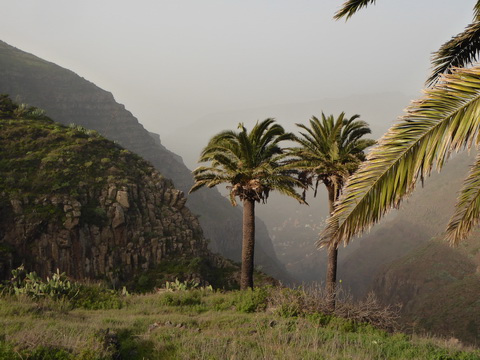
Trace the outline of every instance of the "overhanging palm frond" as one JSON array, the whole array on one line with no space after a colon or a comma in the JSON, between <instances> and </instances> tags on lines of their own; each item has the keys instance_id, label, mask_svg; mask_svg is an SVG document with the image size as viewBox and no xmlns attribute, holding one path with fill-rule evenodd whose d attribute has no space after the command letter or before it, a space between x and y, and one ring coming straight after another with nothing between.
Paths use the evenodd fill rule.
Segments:
<instances>
[{"instance_id":1,"label":"overhanging palm frond","mask_svg":"<svg viewBox=\"0 0 480 360\"><path fill-rule=\"evenodd\" d=\"M316 245L321 246L327 245L336 246L342 241L347 244L351 238L373 225L390 209L398 207L402 199L412 191L418 179L429 175L433 165L440 169L451 152L479 143L478 137L480 122L480 66L469 69L455 69L452 74L445 75L440 83L433 88L426 90L424 97L410 105L405 116L387 132L367 156L367 160L349 180L340 201L336 204L333 216L329 218L326 229L322 233Z\"/></svg>"},{"instance_id":2,"label":"overhanging palm frond","mask_svg":"<svg viewBox=\"0 0 480 360\"><path fill-rule=\"evenodd\" d=\"M343 17L346 17L347 20L363 7L367 7L370 4L375 4L376 0L348 0L343 4L341 9L335 14L334 19L338 20Z\"/></svg>"},{"instance_id":3,"label":"overhanging palm frond","mask_svg":"<svg viewBox=\"0 0 480 360\"><path fill-rule=\"evenodd\" d=\"M429 85L433 85L438 81L440 74L450 73L453 68L458 67L465 67L477 61L480 50L480 17L476 14L476 21L471 24L462 32L441 46L439 50L432 55L432 72L426 83Z\"/></svg>"},{"instance_id":4,"label":"overhanging palm frond","mask_svg":"<svg viewBox=\"0 0 480 360\"><path fill-rule=\"evenodd\" d=\"M452 245L456 245L460 241L467 237L475 225L479 224L480 208L480 155L477 155L476 162L472 167L462 189L459 197L457 201L455 214L451 218L447 227L446 237Z\"/></svg>"},{"instance_id":5,"label":"overhanging palm frond","mask_svg":"<svg viewBox=\"0 0 480 360\"><path fill-rule=\"evenodd\" d=\"M477 0L476 4L474 6L474 17L475 21L476 21L480 20L480 0Z\"/></svg>"}]
</instances>

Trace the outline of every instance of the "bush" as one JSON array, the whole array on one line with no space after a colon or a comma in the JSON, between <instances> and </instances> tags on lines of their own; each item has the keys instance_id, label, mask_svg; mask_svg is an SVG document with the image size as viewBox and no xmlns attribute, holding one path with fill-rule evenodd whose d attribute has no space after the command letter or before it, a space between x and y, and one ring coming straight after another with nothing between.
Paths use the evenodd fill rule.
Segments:
<instances>
[{"instance_id":1,"label":"bush","mask_svg":"<svg viewBox=\"0 0 480 360\"><path fill-rule=\"evenodd\" d=\"M68 306L93 310L118 309L122 308L125 302L124 298L118 291L112 290L98 284L89 285L76 282L71 282L64 273L58 271L44 281L34 272L27 273L22 265L21 267L12 270L12 279L3 287L3 292L15 295L25 295L35 300L46 298L56 301L66 302ZM129 295L124 288L123 295Z\"/></svg>"},{"instance_id":2,"label":"bush","mask_svg":"<svg viewBox=\"0 0 480 360\"><path fill-rule=\"evenodd\" d=\"M40 298L48 297L55 300L61 300L72 299L78 294L80 287L78 283L73 283L67 278L65 273L60 273L59 268L51 277L47 277L46 281L44 281L34 272L27 273L22 264L19 268L12 270L12 277L6 288L8 292L10 292L16 295L24 294L36 300Z\"/></svg>"},{"instance_id":3,"label":"bush","mask_svg":"<svg viewBox=\"0 0 480 360\"><path fill-rule=\"evenodd\" d=\"M268 293L268 288L256 288L252 290L251 289L243 291L238 291L235 300L234 305L238 311L246 313L254 312L266 309Z\"/></svg>"},{"instance_id":4,"label":"bush","mask_svg":"<svg viewBox=\"0 0 480 360\"><path fill-rule=\"evenodd\" d=\"M167 280L164 286L165 290L170 291L184 291L198 288L199 287L199 283L194 281L195 280L187 280L183 282L180 282L177 277L175 280L171 282Z\"/></svg>"},{"instance_id":5,"label":"bush","mask_svg":"<svg viewBox=\"0 0 480 360\"><path fill-rule=\"evenodd\" d=\"M74 307L81 308L89 310L98 310L117 309L121 309L125 304L125 300L116 290L108 289L100 285L81 285L80 291L76 297L72 300L72 304Z\"/></svg>"}]
</instances>

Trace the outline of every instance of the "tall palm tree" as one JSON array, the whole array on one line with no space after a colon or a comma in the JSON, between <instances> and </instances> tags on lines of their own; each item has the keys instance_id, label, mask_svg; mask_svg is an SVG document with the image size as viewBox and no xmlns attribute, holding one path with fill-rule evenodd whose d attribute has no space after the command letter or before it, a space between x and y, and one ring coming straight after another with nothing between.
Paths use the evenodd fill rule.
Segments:
<instances>
[{"instance_id":1,"label":"tall palm tree","mask_svg":"<svg viewBox=\"0 0 480 360\"><path fill-rule=\"evenodd\" d=\"M355 115L350 118L346 118L343 112L335 120L333 114L327 117L322 113L321 121L314 115L310 120L310 126L295 124L305 132L300 132L301 137L296 137L296 141L300 146L290 150L293 157L291 161L292 166L302 172L305 182L314 185L314 196L316 196L318 186L322 181L327 189L330 214L334 213L334 207L345 181L358 167L365 158L364 150L375 143L375 140L361 138L365 135L372 132L365 121L358 120L359 115ZM334 311L335 303L337 264L338 251L335 246L328 249L328 258L326 286L330 310Z\"/></svg>"},{"instance_id":2,"label":"tall palm tree","mask_svg":"<svg viewBox=\"0 0 480 360\"><path fill-rule=\"evenodd\" d=\"M213 137L202 151L199 162L210 162L209 166L201 166L193 171L195 183L189 192L195 191L204 186L213 187L222 183L229 183L231 204L235 206L237 196L243 203L243 233L242 246L241 289L253 288L254 253L255 237L255 202L265 202L271 190L276 190L283 194L293 197L300 202L304 202L300 194L296 192L295 188L304 186L297 178L294 172L286 167L284 163L285 155L284 151L280 146L281 142L293 139L293 134L285 132L282 126L275 123L274 119L269 118L256 124L249 133L243 124L239 124L240 131L223 131Z\"/></svg>"},{"instance_id":3,"label":"tall palm tree","mask_svg":"<svg viewBox=\"0 0 480 360\"><path fill-rule=\"evenodd\" d=\"M348 243L350 239L375 223L390 209L398 207L404 197L412 192L418 180L422 180L430 174L433 165L440 170L452 152L479 147L480 143L480 66L476 64L469 68L464 68L477 59L480 48L480 1L477 2L474 8L474 20L464 31L443 45L433 56L433 71L427 82L431 87L426 90L423 98L412 103L407 109L407 114L381 138L378 146L368 155L367 160L348 181L344 192L326 229L321 235L319 243L327 243L332 247L337 247L341 241ZM477 155L475 163L471 168L462 188L456 205L456 209L447 227L446 237L453 244L467 237L474 226L480 221L480 156ZM349 17L361 8L375 2L374 0L351 0L346 2L341 10L336 14L336 18Z\"/></svg>"}]
</instances>

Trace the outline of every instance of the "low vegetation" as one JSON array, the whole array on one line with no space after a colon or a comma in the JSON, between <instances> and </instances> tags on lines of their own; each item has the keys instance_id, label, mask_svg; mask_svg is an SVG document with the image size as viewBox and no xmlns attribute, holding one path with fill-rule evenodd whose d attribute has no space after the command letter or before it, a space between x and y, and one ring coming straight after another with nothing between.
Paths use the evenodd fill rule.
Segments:
<instances>
[{"instance_id":1,"label":"low vegetation","mask_svg":"<svg viewBox=\"0 0 480 360\"><path fill-rule=\"evenodd\" d=\"M33 197L44 194L66 194L77 196L86 189L99 189L106 184L114 182L126 184L151 173L153 168L138 156L101 136L98 132L73 124L67 127L57 123L47 117L43 111L37 108L13 103L8 96L0 94L0 144L2 151L0 166L2 173L0 180L0 192L11 196L26 197ZM84 221L100 221L106 216L92 203L90 211L86 212ZM43 217L58 215L57 208L47 208L41 209L37 207L29 210Z\"/></svg>"},{"instance_id":2,"label":"low vegetation","mask_svg":"<svg viewBox=\"0 0 480 360\"><path fill-rule=\"evenodd\" d=\"M46 280L37 279L32 273L16 272L11 281L3 285L0 300L0 359L277 359L480 359L480 351L464 347L458 341L410 336L395 331L396 308L381 308L372 296L364 302L355 304L347 297L339 297L335 315L324 312L327 302L323 292L314 288L291 289L278 287L263 287L252 290L221 292L192 283L169 282L163 288L149 294L130 294L125 291L109 290L100 285L84 284L69 281L64 274L56 273ZM41 286L57 289L49 294ZM41 291L31 291L35 283Z\"/></svg>"}]
</instances>

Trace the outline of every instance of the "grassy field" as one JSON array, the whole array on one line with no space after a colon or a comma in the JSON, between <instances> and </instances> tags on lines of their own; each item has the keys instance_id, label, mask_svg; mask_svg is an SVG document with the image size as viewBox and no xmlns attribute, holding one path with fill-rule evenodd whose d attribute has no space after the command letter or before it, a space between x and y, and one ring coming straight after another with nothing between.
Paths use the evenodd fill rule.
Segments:
<instances>
[{"instance_id":1,"label":"grassy field","mask_svg":"<svg viewBox=\"0 0 480 360\"><path fill-rule=\"evenodd\" d=\"M314 292L268 287L245 292L237 291L223 292L201 289L166 291L140 295L123 295L111 292L90 291L90 300L74 301L63 298L56 300L46 297L34 299L27 295L1 295L0 300L0 359L243 359L439 359L480 359L480 351L464 346L454 339L446 340L407 335L393 331L387 331L364 322L369 321L385 329L392 328L395 316L389 309L383 312L372 300L359 304L339 303L339 314L350 319L327 315L319 310L323 302Z\"/></svg>"}]
</instances>

